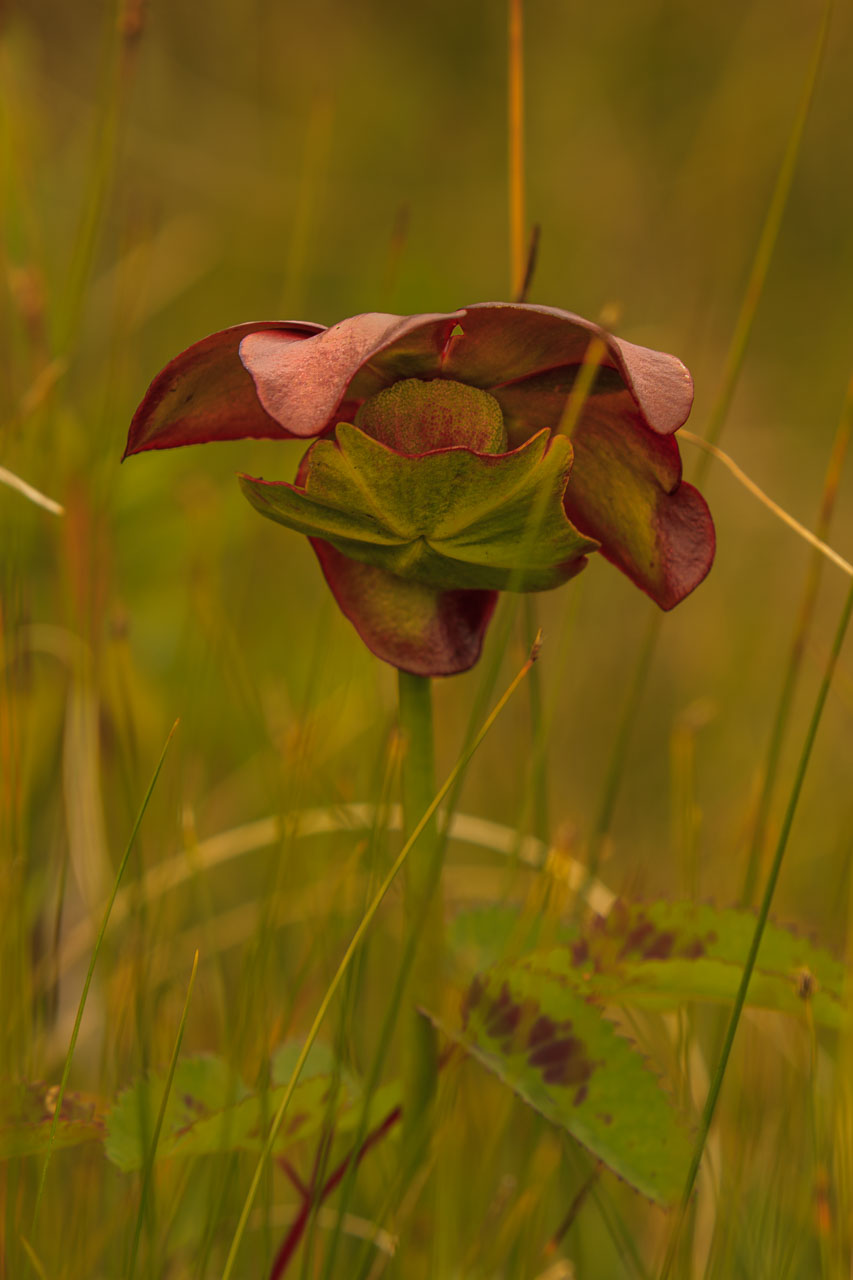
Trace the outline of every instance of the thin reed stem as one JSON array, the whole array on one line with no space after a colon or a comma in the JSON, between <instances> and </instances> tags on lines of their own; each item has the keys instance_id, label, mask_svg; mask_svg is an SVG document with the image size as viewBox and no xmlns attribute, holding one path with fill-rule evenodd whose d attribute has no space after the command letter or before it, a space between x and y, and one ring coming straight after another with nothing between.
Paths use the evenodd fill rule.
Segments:
<instances>
[{"instance_id":1,"label":"thin reed stem","mask_svg":"<svg viewBox=\"0 0 853 1280\"><path fill-rule=\"evenodd\" d=\"M321 1002L301 1050L287 1086L264 1142L223 1269L222 1280L230 1280L260 1182L299 1079L326 1015L345 975L393 882L406 863L412 849L431 822L445 797L452 789L500 714L530 670L538 655L535 648L483 723L479 731L465 748L402 848L357 927Z\"/></svg>"},{"instance_id":2,"label":"thin reed stem","mask_svg":"<svg viewBox=\"0 0 853 1280\"><path fill-rule=\"evenodd\" d=\"M824 51L833 1L826 1L813 50L803 83L798 107L761 230L748 281L724 364L720 382L708 421L705 438L708 443L716 445L726 421L743 364L783 218ZM662 618L656 613L650 619L615 738L599 804L598 816L591 841L590 876L595 874L618 796L624 764L658 639ZM709 458L707 454L699 461L694 478L700 485L707 471Z\"/></svg>"},{"instance_id":3,"label":"thin reed stem","mask_svg":"<svg viewBox=\"0 0 853 1280\"><path fill-rule=\"evenodd\" d=\"M749 906L753 901L767 825L783 746L786 739L794 695L802 665L808 633L813 616L820 582L823 555L822 548L829 531L842 468L853 426L853 378L851 378L826 473L817 527L819 546L811 560L791 643L786 670L769 739L760 795L753 826L740 900L742 905Z\"/></svg>"},{"instance_id":4,"label":"thin reed stem","mask_svg":"<svg viewBox=\"0 0 853 1280\"><path fill-rule=\"evenodd\" d=\"M508 171L510 272L510 294L517 301L523 301L529 291L538 249L539 227L535 228L528 242L526 224L526 194L524 150L524 53L523 0L508 0ZM538 667L531 674L528 685L532 749L531 756L530 785L532 789L535 835L547 842L549 833L549 807L547 761L541 746L544 738L541 676ZM535 599L526 593L524 603L524 641L528 649L532 646L539 631L538 611ZM532 522L535 535L538 522Z\"/></svg>"},{"instance_id":5,"label":"thin reed stem","mask_svg":"<svg viewBox=\"0 0 853 1280\"><path fill-rule=\"evenodd\" d=\"M150 1148L147 1154L143 1173L139 1207L127 1275L132 1280L135 1272L143 1220L146 1215L147 1202L151 1192L153 1172L157 1148L164 1121L178 1060L189 1011L189 1007L198 967L199 953L196 949L194 956L187 992L172 1054L169 1065L152 1137Z\"/></svg>"},{"instance_id":6,"label":"thin reed stem","mask_svg":"<svg viewBox=\"0 0 853 1280\"><path fill-rule=\"evenodd\" d=\"M756 314L778 238L796 168L805 127L809 114L827 39L832 9L832 0L826 0L793 122L760 233L748 281L726 358L718 390L706 431L706 438L709 443L717 443L729 412L748 346ZM699 483L707 471L707 459L702 459L696 470Z\"/></svg>"},{"instance_id":7,"label":"thin reed stem","mask_svg":"<svg viewBox=\"0 0 853 1280\"><path fill-rule=\"evenodd\" d=\"M828 559L849 576L853 578L853 566L822 539L798 521L788 512L772 499L747 475L729 455L722 450L690 432L682 428L681 437L702 449L705 453L719 460L749 493L824 557Z\"/></svg>"},{"instance_id":8,"label":"thin reed stem","mask_svg":"<svg viewBox=\"0 0 853 1280\"><path fill-rule=\"evenodd\" d=\"M138 812L114 881L112 892L105 908L100 928L94 945L77 1010L58 1092L43 1165L40 1176L32 1218L31 1232L34 1236L47 1173L51 1158L74 1053L92 979L115 899L141 824L162 768L166 755L179 723L176 720L167 738Z\"/></svg>"},{"instance_id":9,"label":"thin reed stem","mask_svg":"<svg viewBox=\"0 0 853 1280\"><path fill-rule=\"evenodd\" d=\"M523 61L523 0L509 0L508 15L508 147L510 271L512 296L518 298L524 293L528 257L527 250L524 147L524 84Z\"/></svg>"},{"instance_id":10,"label":"thin reed stem","mask_svg":"<svg viewBox=\"0 0 853 1280\"><path fill-rule=\"evenodd\" d=\"M853 610L853 587L850 587L806 734L768 878L762 898L747 958L728 1024L722 1049L709 1090L678 1212L670 1237L660 1277L664 1280L670 1275L677 1251L680 1234L693 1190L724 1079L736 1033L781 870L800 795L831 683Z\"/></svg>"}]
</instances>

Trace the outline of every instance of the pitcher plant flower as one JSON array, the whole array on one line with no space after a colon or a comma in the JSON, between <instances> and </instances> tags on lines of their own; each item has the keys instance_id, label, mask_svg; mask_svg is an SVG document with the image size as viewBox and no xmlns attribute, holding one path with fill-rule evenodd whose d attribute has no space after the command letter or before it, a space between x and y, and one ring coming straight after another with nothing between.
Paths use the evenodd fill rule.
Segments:
<instances>
[{"instance_id":1,"label":"pitcher plant flower","mask_svg":"<svg viewBox=\"0 0 853 1280\"><path fill-rule=\"evenodd\" d=\"M576 575L597 550L667 611L701 583L714 560L714 528L706 503L695 487L683 481L675 432L686 420L692 404L692 380L678 358L615 338L592 322L560 309L522 304L482 303L444 314L361 314L328 327L304 322L249 323L215 333L183 351L155 377L133 419L124 457L147 450L243 438L312 440L293 483L239 476L243 492L259 513L308 536L337 603L374 654L402 670L425 676L455 674L476 663L499 590L536 591L555 587ZM567 402L593 342L599 355L569 435L561 432Z\"/></svg>"}]
</instances>

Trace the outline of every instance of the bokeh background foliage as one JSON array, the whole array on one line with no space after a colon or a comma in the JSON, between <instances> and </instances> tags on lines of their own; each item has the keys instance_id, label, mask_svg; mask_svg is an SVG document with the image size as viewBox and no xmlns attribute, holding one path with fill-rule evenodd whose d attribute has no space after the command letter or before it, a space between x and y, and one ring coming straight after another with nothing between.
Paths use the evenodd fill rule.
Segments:
<instances>
[{"instance_id":1,"label":"bokeh background foliage","mask_svg":"<svg viewBox=\"0 0 853 1280\"><path fill-rule=\"evenodd\" d=\"M250 318L334 319L365 310L425 311L508 295L505 12L500 4L191 3L107 5L10 0L0 8L0 334L0 462L65 505L57 518L0 487L2 870L0 877L0 1073L9 1080L58 1081L88 952L65 945L102 904L157 755L176 716L182 721L130 864L125 914L103 951L70 1082L94 1111L143 1070L169 1062L195 947L202 955L184 1045L224 1057L253 1085L280 1043L304 1030L394 841L340 836L268 840L245 854L226 836L224 860L154 897L133 889L143 874L183 850L189 867L208 838L301 807L381 799L393 785L394 684L335 610L306 542L257 519L238 494L233 472L291 478L301 447L252 443L144 457L118 468L128 421L150 378L171 355L207 332ZM809 0L581 6L530 0L526 15L528 207L543 233L531 300L619 318L621 336L680 354L696 376L695 431L708 419L821 13ZM600 877L620 894L738 901L763 762L810 552L723 473L712 469L705 486L718 526L718 559L709 581L665 621L629 752ZM722 443L788 510L812 524L852 365L853 191L848 171L853 15L842 5L834 18L787 208ZM751 1015L740 1034L711 1151L717 1191L702 1190L682 1265L710 1275L836 1275L848 1264L853 1140L843 1037L813 1031L804 1018ZM427 1236L412 1207L384 1203L395 1155L379 1146L364 1163L351 1208L402 1238L386 1275L538 1275L545 1246L588 1176L586 1159L469 1063L443 1099L436 1226ZM650 605L602 561L573 585L540 598L553 840L583 860ZM843 956L849 916L851 669L842 659L804 792L774 912ZM54 1159L35 1249L49 1275L121 1275L138 1210L138 1182L109 1168L96 1145ZM158 1170L141 1255L151 1275L215 1275L230 1238L252 1162L216 1157ZM664 1216L609 1179L596 1183L559 1247L583 1274L643 1273L665 1233ZM466 780L462 809L513 827L530 823L529 714L518 696L480 751ZM400 903L392 898L328 1032L355 1067L370 1060L399 943ZM560 883L461 842L452 846L445 887L448 910L495 897L561 906ZM683 1046L713 1057L719 1016L691 1008L673 1022L649 1012L630 1028L687 1109L703 1075ZM807 646L768 839L772 838L845 585L827 568ZM5 1275L23 1275L34 1168L15 1161L3 1166ZM480 672L437 683L439 777L456 759ZM270 1270L292 1188L275 1172L246 1243L246 1274ZM843 552L852 532L844 479L831 539ZM321 1222L303 1274L322 1274L325 1228ZM504 658L506 678L521 664L525 644L517 628ZM347 1235L336 1265L353 1275L362 1249Z\"/></svg>"}]
</instances>

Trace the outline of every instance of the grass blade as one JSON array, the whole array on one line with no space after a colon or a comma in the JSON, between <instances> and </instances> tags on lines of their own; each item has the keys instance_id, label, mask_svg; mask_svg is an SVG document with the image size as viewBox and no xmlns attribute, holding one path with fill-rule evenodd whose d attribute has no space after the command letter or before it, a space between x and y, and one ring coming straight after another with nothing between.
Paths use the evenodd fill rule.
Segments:
<instances>
[{"instance_id":1,"label":"grass blade","mask_svg":"<svg viewBox=\"0 0 853 1280\"><path fill-rule=\"evenodd\" d=\"M101 925L95 943L80 998L63 1070L48 1142L48 1146L40 1176L32 1220L31 1235L34 1233L62 1106L81 1023L93 975L114 902L135 841L170 745L180 721L176 720L167 738L136 818L116 875L112 892L106 906Z\"/></svg>"},{"instance_id":2,"label":"grass blade","mask_svg":"<svg viewBox=\"0 0 853 1280\"><path fill-rule=\"evenodd\" d=\"M0 466L0 482L17 491L36 505L55 515L64 515L64 509L60 504L43 494L18 476L4 467Z\"/></svg>"},{"instance_id":3,"label":"grass blade","mask_svg":"<svg viewBox=\"0 0 853 1280\"><path fill-rule=\"evenodd\" d=\"M853 566L822 539L798 521L764 492L737 464L729 455L717 447L688 431L681 429L681 437L701 448L704 452L720 461L747 491L818 552L829 560L849 576L853 577ZM845 409L845 416L849 416L849 409Z\"/></svg>"},{"instance_id":4,"label":"grass blade","mask_svg":"<svg viewBox=\"0 0 853 1280\"><path fill-rule=\"evenodd\" d=\"M720 385L708 425L706 439L712 444L718 441L732 402L778 237L796 168L805 127L811 107L827 39L832 9L832 0L826 0L795 116L759 237L747 285L726 359ZM700 483L707 470L707 461L703 459L696 471Z\"/></svg>"},{"instance_id":5,"label":"grass blade","mask_svg":"<svg viewBox=\"0 0 853 1280\"><path fill-rule=\"evenodd\" d=\"M846 600L806 734L783 821L772 865L760 906L752 940L729 1021L721 1053L708 1094L679 1210L670 1238L661 1273L661 1280L667 1280L674 1262L681 1229L701 1162L743 1007L768 918L804 780L830 686L853 610L853 586Z\"/></svg>"},{"instance_id":6,"label":"grass blade","mask_svg":"<svg viewBox=\"0 0 853 1280\"><path fill-rule=\"evenodd\" d=\"M802 88L798 107L761 230L747 285L726 357L720 383L706 428L706 442L716 444L728 414L743 364L753 325L778 237L800 151L804 131L813 98L827 37L833 0L826 0L817 36ZM617 731L602 791L598 814L590 842L590 878L596 874L618 796L628 750L664 617L656 611L649 614L649 621ZM699 463L694 480L700 485L707 471L707 455Z\"/></svg>"},{"instance_id":7,"label":"grass blade","mask_svg":"<svg viewBox=\"0 0 853 1280\"><path fill-rule=\"evenodd\" d=\"M509 175L509 224L511 291L513 297L519 298L524 293L527 270L527 258L524 161L524 88L523 65L523 0L509 0L508 21L508 149Z\"/></svg>"},{"instance_id":8,"label":"grass blade","mask_svg":"<svg viewBox=\"0 0 853 1280\"><path fill-rule=\"evenodd\" d=\"M199 953L196 949L194 956L192 968L181 1018L172 1055L169 1066L162 1098L155 1123L149 1154L144 1168L140 1201L128 1272L130 1280L134 1277L143 1220L146 1208L156 1156L157 1147L162 1129L188 1015L190 1001L198 967Z\"/></svg>"},{"instance_id":9,"label":"grass blade","mask_svg":"<svg viewBox=\"0 0 853 1280\"><path fill-rule=\"evenodd\" d=\"M412 848L432 820L440 805L508 702L531 668L538 655L538 649L534 650L489 714L470 746L463 752L404 845L361 920L327 989L305 1041L283 1098L275 1115L253 1176L224 1267L222 1280L229 1280L262 1176L303 1067L334 997L362 941L394 880L404 865Z\"/></svg>"}]
</instances>

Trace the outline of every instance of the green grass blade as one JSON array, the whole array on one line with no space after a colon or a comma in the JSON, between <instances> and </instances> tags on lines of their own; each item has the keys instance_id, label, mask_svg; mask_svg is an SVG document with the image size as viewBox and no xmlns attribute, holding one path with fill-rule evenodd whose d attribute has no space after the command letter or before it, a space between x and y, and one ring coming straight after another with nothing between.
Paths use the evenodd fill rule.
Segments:
<instances>
[{"instance_id":1,"label":"green grass blade","mask_svg":"<svg viewBox=\"0 0 853 1280\"><path fill-rule=\"evenodd\" d=\"M762 227L748 282L727 354L719 388L709 418L705 438L712 444L718 440L726 420L742 368L756 313L763 291L788 199L827 37L832 0L826 0L816 40L803 84L798 107ZM616 735L604 783L596 822L590 842L590 879L596 874L606 836L611 824L634 726L642 700L663 619L657 611L651 615ZM710 455L704 455L698 465L695 478L700 485L706 473Z\"/></svg>"},{"instance_id":2,"label":"green grass blade","mask_svg":"<svg viewBox=\"0 0 853 1280\"><path fill-rule=\"evenodd\" d=\"M727 355L719 387L705 436L709 443L716 443L721 433L732 402L778 237L795 173L805 127L810 111L828 34L833 0L826 0L793 123L760 234L747 285ZM703 457L697 468L697 478L700 483L707 471L708 459Z\"/></svg>"},{"instance_id":3,"label":"green grass blade","mask_svg":"<svg viewBox=\"0 0 853 1280\"><path fill-rule=\"evenodd\" d=\"M803 592L799 613L791 642L787 667L768 744L761 790L752 833L741 895L741 905L749 905L753 900L761 856L782 749L786 736L809 629L816 603L822 568L822 555L817 550L812 558ZM825 477L821 506L816 530L819 539L825 540L829 531L843 463L853 428L853 378L851 378Z\"/></svg>"},{"instance_id":4,"label":"green grass blade","mask_svg":"<svg viewBox=\"0 0 853 1280\"><path fill-rule=\"evenodd\" d=\"M158 1113L155 1123L150 1149L143 1174L140 1202L128 1270L130 1280L134 1277L143 1221L148 1199L159 1140L177 1064L188 1015L190 1001L198 968L199 953L196 949L181 1018Z\"/></svg>"},{"instance_id":5,"label":"green grass blade","mask_svg":"<svg viewBox=\"0 0 853 1280\"><path fill-rule=\"evenodd\" d=\"M412 848L432 820L442 801L455 784L457 777L467 765L496 720L530 669L538 654L534 651L517 674L486 719L472 743L460 757L405 843L360 922L328 987L305 1041L284 1096L277 1110L255 1170L225 1263L222 1280L229 1280L264 1170L302 1070L333 999L363 939L393 882L405 863Z\"/></svg>"},{"instance_id":6,"label":"green grass blade","mask_svg":"<svg viewBox=\"0 0 853 1280\"><path fill-rule=\"evenodd\" d=\"M763 936L812 750L833 676L853 610L853 587L846 600L806 734L768 879L759 909L752 940L728 1025L723 1046L707 1097L678 1215L671 1233L660 1280L666 1280L674 1263L680 1232L696 1179L727 1067L732 1047Z\"/></svg>"},{"instance_id":7,"label":"green grass blade","mask_svg":"<svg viewBox=\"0 0 853 1280\"><path fill-rule=\"evenodd\" d=\"M31 1234L34 1234L57 1129L74 1053L91 982L113 905L136 838L170 745L180 721L176 720L167 738L136 818L126 847L117 871L113 887L94 946L79 1002L56 1101L54 1116L48 1141L48 1146L40 1176L32 1220Z\"/></svg>"}]
</instances>

